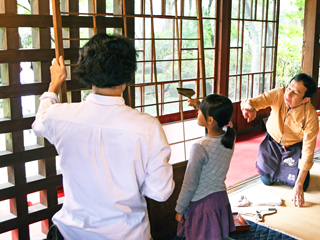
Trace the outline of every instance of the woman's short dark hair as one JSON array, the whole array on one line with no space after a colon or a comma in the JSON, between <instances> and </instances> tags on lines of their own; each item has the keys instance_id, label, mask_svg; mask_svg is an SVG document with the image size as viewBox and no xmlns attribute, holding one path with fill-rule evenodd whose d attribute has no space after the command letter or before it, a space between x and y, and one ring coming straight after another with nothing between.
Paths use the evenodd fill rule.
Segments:
<instances>
[{"instance_id":1,"label":"woman's short dark hair","mask_svg":"<svg viewBox=\"0 0 320 240\"><path fill-rule=\"evenodd\" d=\"M308 97L312 98L315 94L317 91L317 87L316 83L312 77L304 73L300 73L296 75L290 80L290 84L294 79L297 83L298 82L302 81L304 86L308 89L306 91L303 98Z\"/></svg>"},{"instance_id":2,"label":"woman's short dark hair","mask_svg":"<svg viewBox=\"0 0 320 240\"><path fill-rule=\"evenodd\" d=\"M234 110L233 104L229 98L222 95L216 94L211 94L207 96L206 96L201 103L200 108L200 109L206 120L207 120L208 116L210 116L214 118L214 119L217 123L219 128L226 126L229 122L233 114ZM229 126L228 125L227 130L227 131L221 141L221 142L224 146L224 147L232 149L234 145L235 139L235 132L233 128Z\"/></svg>"},{"instance_id":3,"label":"woman's short dark hair","mask_svg":"<svg viewBox=\"0 0 320 240\"><path fill-rule=\"evenodd\" d=\"M130 83L132 80L137 67L136 61L137 54L132 41L122 36L112 35L108 35L104 33L99 33L94 36L84 45L83 49L80 50L79 59L74 71L74 76L78 78L82 82L91 87L93 85L99 88L110 88L122 85L125 83Z\"/></svg>"}]
</instances>

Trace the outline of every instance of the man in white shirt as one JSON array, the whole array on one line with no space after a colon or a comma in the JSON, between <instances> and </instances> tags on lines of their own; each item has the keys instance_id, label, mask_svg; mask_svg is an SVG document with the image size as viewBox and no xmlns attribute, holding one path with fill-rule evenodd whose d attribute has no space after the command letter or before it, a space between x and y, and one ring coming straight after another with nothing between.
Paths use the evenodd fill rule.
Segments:
<instances>
[{"instance_id":1,"label":"man in white shirt","mask_svg":"<svg viewBox=\"0 0 320 240\"><path fill-rule=\"evenodd\" d=\"M53 217L53 225L48 234L48 238L56 238L54 232L62 235L64 239L81 240L115 239L146 240L151 238L145 196L158 201L166 201L173 192L174 186L172 167L168 162L171 154L171 150L159 121L155 118L126 106L122 97L122 93L133 77L136 69L136 51L131 41L121 36L109 36L102 33L94 36L84 47L80 54L79 59L74 75L81 81L92 87L92 92L85 101L80 103L60 104L57 97L62 83L66 78L66 72L63 57L53 60L49 90L40 97L41 101L37 115L32 127L37 136L44 136L55 146L61 159L61 167L65 197L62 208Z\"/></svg>"}]
</instances>

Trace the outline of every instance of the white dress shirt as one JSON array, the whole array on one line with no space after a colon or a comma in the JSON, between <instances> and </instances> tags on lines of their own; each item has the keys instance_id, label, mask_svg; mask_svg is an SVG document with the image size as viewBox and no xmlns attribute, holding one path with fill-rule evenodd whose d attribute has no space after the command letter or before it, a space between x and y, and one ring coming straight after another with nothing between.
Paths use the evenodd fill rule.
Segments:
<instances>
[{"instance_id":1,"label":"white dress shirt","mask_svg":"<svg viewBox=\"0 0 320 240\"><path fill-rule=\"evenodd\" d=\"M159 121L155 118L126 106L122 97L110 97L90 93L85 102L68 104L58 104L58 99L55 93L46 92L41 96L39 109L32 127L36 135L46 137L56 148L61 160L61 167L65 197L62 208L53 217L53 223L56 224L65 239L79 240L120 239L141 240L150 239L150 228L144 195L159 202L167 200L172 193L174 188L172 166L168 163L171 151L165 135Z\"/></svg>"}]
</instances>

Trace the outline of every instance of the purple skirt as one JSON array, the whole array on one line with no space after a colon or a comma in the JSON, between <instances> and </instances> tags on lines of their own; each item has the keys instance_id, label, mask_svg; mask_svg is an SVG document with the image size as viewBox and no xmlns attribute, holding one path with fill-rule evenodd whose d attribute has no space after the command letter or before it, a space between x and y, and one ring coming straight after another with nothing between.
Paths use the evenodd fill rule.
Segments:
<instances>
[{"instance_id":1,"label":"purple skirt","mask_svg":"<svg viewBox=\"0 0 320 240\"><path fill-rule=\"evenodd\" d=\"M219 191L211 194L200 200L194 202L190 202L188 211L188 215L185 220L183 224L178 223L177 235L181 237L186 237L186 240L202 240L206 239L215 240L220 240L229 236L229 232L235 231L235 226L231 209L227 193L226 191Z\"/></svg>"}]
</instances>

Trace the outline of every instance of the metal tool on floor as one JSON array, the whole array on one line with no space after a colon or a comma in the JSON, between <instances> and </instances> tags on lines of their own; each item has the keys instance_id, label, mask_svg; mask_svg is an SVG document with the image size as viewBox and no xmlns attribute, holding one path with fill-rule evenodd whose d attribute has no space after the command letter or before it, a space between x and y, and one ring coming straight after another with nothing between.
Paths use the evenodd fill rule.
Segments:
<instances>
[{"instance_id":1,"label":"metal tool on floor","mask_svg":"<svg viewBox=\"0 0 320 240\"><path fill-rule=\"evenodd\" d=\"M177 88L178 93L188 98L188 99L192 99L191 98L195 93L196 92L192 89L188 88ZM192 106L195 108L196 108L194 105Z\"/></svg>"},{"instance_id":2,"label":"metal tool on floor","mask_svg":"<svg viewBox=\"0 0 320 240\"><path fill-rule=\"evenodd\" d=\"M263 221L264 214L265 215L272 214L276 212L277 211L276 208L268 208L266 209L256 210L256 220L259 221Z\"/></svg>"}]
</instances>

